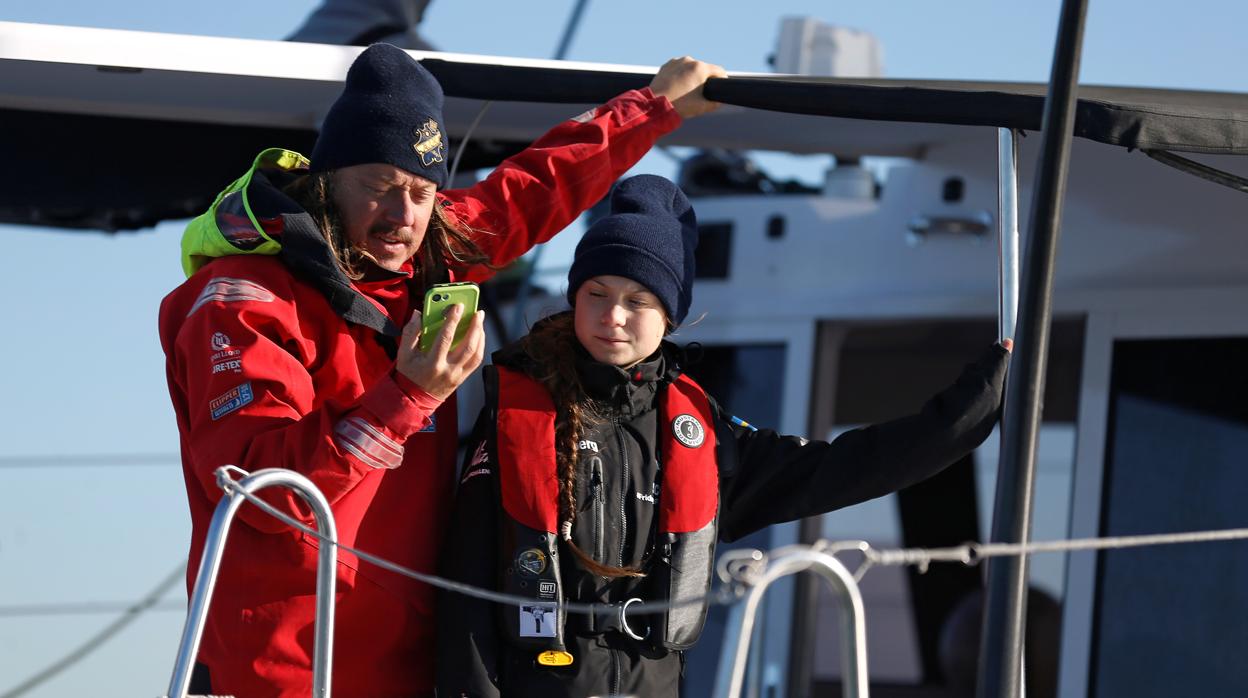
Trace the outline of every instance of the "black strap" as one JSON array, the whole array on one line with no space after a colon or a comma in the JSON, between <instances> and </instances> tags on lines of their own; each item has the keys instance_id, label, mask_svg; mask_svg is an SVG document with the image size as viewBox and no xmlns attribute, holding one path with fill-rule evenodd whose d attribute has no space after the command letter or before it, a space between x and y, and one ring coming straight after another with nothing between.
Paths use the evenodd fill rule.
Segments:
<instances>
[{"instance_id":1,"label":"black strap","mask_svg":"<svg viewBox=\"0 0 1248 698\"><path fill-rule=\"evenodd\" d=\"M600 635L610 633L616 633L623 637L636 641L644 641L649 637L650 628L640 614L630 613L627 607L633 604L642 602L641 598L631 598L622 602L595 604L593 615L581 614L568 614L566 628L577 635Z\"/></svg>"},{"instance_id":2,"label":"black strap","mask_svg":"<svg viewBox=\"0 0 1248 698\"><path fill-rule=\"evenodd\" d=\"M1169 151L1144 149L1144 153L1151 158L1181 171L1230 188L1243 193L1248 193L1248 179L1177 155Z\"/></svg>"}]
</instances>

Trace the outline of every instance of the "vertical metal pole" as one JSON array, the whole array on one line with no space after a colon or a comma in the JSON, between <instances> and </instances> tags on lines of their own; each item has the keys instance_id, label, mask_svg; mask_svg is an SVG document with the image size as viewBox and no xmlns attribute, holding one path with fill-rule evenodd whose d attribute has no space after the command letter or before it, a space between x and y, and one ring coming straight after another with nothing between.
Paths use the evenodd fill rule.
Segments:
<instances>
[{"instance_id":1,"label":"vertical metal pole","mask_svg":"<svg viewBox=\"0 0 1248 698\"><path fill-rule=\"evenodd\" d=\"M222 498L217 507L206 536L205 545L176 659L173 673L167 694L167 698L184 698L188 691L193 666L197 657L209 606L215 585L231 522L238 509L245 500L243 494L237 492ZM337 544L325 543L319 548L317 578L317 603L313 665L313 697L329 698L332 669L332 641L333 637ZM289 487L301 496L309 505L314 515L317 530L331 540L337 540L336 528L328 502L312 482L302 475L286 469L265 469L243 478L237 485L244 491L252 493L273 485Z\"/></svg>"},{"instance_id":2,"label":"vertical metal pole","mask_svg":"<svg viewBox=\"0 0 1248 698\"><path fill-rule=\"evenodd\" d=\"M997 132L998 138L998 243L999 252L998 297L998 339L1014 338L1019 300L1019 238L1018 215L1018 134L1014 129L999 128Z\"/></svg>"},{"instance_id":3,"label":"vertical metal pole","mask_svg":"<svg viewBox=\"0 0 1248 698\"><path fill-rule=\"evenodd\" d=\"M1057 248L1075 112L1077 81L1087 0L1063 0L1048 96L1044 106L1042 152L1030 214L1017 336L1007 387L991 542L1024 542L1029 540L1036 451L1049 338L1054 262ZM992 559L989 565L977 695L983 698L1018 698L1021 688L1027 576L1026 557Z\"/></svg>"},{"instance_id":4,"label":"vertical metal pole","mask_svg":"<svg viewBox=\"0 0 1248 698\"><path fill-rule=\"evenodd\" d=\"M745 600L730 608L728 631L725 635L725 651L720 663L714 694L718 698L740 698L754 620L767 587L773 582L785 576L807 570L812 570L828 582L840 607L841 650L843 697L848 698L868 698L869 691L865 615L861 594L853 576L838 559L829 554L803 548L780 556L768 565L761 578L750 590ZM729 653L735 641L735 654Z\"/></svg>"}]
</instances>

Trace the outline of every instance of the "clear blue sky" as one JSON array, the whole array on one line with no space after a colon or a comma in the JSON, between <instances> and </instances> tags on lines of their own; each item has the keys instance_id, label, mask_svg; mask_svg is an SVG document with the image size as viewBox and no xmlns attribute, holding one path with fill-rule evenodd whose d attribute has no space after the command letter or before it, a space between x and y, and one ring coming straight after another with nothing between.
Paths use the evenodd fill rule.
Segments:
<instances>
[{"instance_id":1,"label":"clear blue sky","mask_svg":"<svg viewBox=\"0 0 1248 698\"><path fill-rule=\"evenodd\" d=\"M188 526L178 466L12 467L19 456L173 454L178 447L154 320L159 300L182 279L177 260L179 224L165 224L154 230L120 236L0 226L6 252L0 260L0 296L7 298L0 354L0 502L0 605L129 600L138 597L184 556ZM1024 2L919 0L722 2L709 3L591 0L569 59L655 65L685 52L735 70L764 71L781 16L807 15L872 32L882 41L887 77L1046 81L1058 10L1057 0ZM1248 47L1241 32L1248 23L1248 3L1237 0L1162 3L1151 0L1091 0L1081 77L1084 82L1248 92ZM315 4L312 0L220 0L205 2L63 0L55 2L10 2L0 14L3 20L254 38L280 38L295 28ZM433 0L423 33L445 50L530 57L551 56L573 0L540 2ZM157 695L165 688L181 617L161 611L145 618L75 669L30 695ZM0 619L0 694L112 620L107 615ZM670 163L655 157L644 168L669 174Z\"/></svg>"}]
</instances>

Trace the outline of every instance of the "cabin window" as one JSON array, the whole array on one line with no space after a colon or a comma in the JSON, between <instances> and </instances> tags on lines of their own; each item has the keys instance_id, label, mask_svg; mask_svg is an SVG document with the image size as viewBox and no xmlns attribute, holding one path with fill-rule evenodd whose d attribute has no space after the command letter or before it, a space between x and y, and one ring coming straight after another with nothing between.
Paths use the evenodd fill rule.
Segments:
<instances>
[{"instance_id":1,"label":"cabin window","mask_svg":"<svg viewBox=\"0 0 1248 698\"><path fill-rule=\"evenodd\" d=\"M1244 454L1248 452L1248 403L1243 395L1248 384L1248 337L1116 341L1113 350L1101 514L1101 536L1114 536L1248 527L1248 474ZM1194 696L1241 695L1248 680L1248 636L1242 619L1248 618L1248 541L1237 541L1108 551L1098 555L1089 695L1101 698L1113 696L1170 696L1180 693Z\"/></svg>"},{"instance_id":2,"label":"cabin window","mask_svg":"<svg viewBox=\"0 0 1248 698\"><path fill-rule=\"evenodd\" d=\"M947 203L958 203L962 201L965 187L963 178L957 177L951 177L944 180L942 187L942 200Z\"/></svg>"},{"instance_id":3,"label":"cabin window","mask_svg":"<svg viewBox=\"0 0 1248 698\"><path fill-rule=\"evenodd\" d=\"M699 237L695 253L696 269L694 278L727 279L729 274L734 223L728 222L713 222L698 225Z\"/></svg>"}]
</instances>

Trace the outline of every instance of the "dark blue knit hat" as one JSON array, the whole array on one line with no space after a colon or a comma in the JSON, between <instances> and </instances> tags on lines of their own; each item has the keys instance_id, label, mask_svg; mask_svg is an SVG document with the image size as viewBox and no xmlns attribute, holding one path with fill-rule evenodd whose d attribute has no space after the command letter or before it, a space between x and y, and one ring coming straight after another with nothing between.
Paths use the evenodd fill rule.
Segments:
<instances>
[{"instance_id":1,"label":"dark blue knit hat","mask_svg":"<svg viewBox=\"0 0 1248 698\"><path fill-rule=\"evenodd\" d=\"M658 297L672 322L679 324L685 319L691 305L695 266L694 251L697 244L698 232L695 214L683 192L673 183L659 176L640 175L621 182L611 196L611 213L593 223L577 246L568 281L568 300L573 303L578 288L587 280L598 275L613 275L628 278L641 284Z\"/></svg>"},{"instance_id":2,"label":"dark blue knit hat","mask_svg":"<svg viewBox=\"0 0 1248 698\"><path fill-rule=\"evenodd\" d=\"M360 54L349 69L343 91L327 113L311 157L311 172L322 172L359 164L386 163L430 180L440 189L446 185L448 177L446 161L447 139L442 127L443 90L435 78L405 51L388 44L374 44Z\"/></svg>"}]
</instances>

